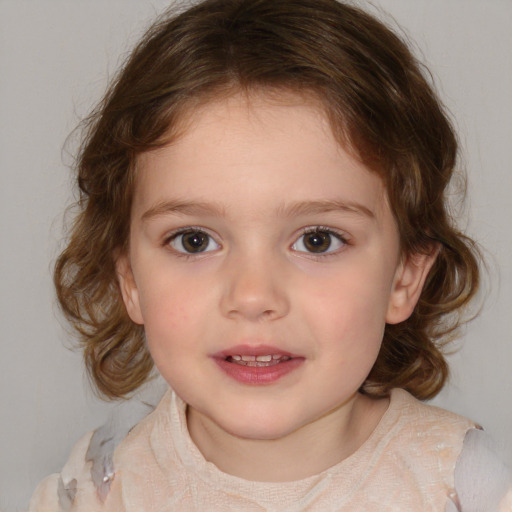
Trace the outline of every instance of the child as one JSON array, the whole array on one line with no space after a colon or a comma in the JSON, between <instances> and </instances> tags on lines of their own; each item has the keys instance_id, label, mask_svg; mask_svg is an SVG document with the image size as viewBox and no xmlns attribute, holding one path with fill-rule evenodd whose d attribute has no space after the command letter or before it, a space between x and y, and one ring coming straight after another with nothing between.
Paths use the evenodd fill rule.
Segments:
<instances>
[{"instance_id":1,"label":"child","mask_svg":"<svg viewBox=\"0 0 512 512\"><path fill-rule=\"evenodd\" d=\"M449 373L441 349L479 285L477 258L472 241L457 231L448 214L444 194L455 166L457 144L443 110L408 49L390 30L360 10L332 0L207 0L176 16L158 21L135 50L90 122L78 164L79 212L67 247L56 264L55 279L60 305L81 336L87 368L100 393L109 398L127 397L151 377L153 363L170 387L156 409L124 436L112 425L85 436L76 446L62 472L45 480L34 493L31 511L300 510L381 511L512 510L512 495L504 468L490 456L481 433L471 421L419 402L438 394Z\"/></svg>"}]
</instances>

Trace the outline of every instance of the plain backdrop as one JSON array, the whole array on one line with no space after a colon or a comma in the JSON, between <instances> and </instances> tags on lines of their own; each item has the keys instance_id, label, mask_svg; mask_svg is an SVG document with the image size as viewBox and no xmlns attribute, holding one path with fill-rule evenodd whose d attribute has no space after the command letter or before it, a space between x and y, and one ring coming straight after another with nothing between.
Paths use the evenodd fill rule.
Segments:
<instances>
[{"instance_id":1,"label":"plain backdrop","mask_svg":"<svg viewBox=\"0 0 512 512\"><path fill-rule=\"evenodd\" d=\"M163 0L0 0L0 336L0 510L23 510L35 486L46 475L61 469L74 442L84 433L102 423L110 405L97 401L88 389L79 354L68 350L71 339L58 316L51 280L51 268L60 246L63 210L70 201L70 157L63 149L65 139L103 93L108 79L153 17L169 3ZM485 248L489 271L485 286L489 291L481 316L470 324L460 344L461 350L450 358L453 370L451 382L434 402L480 422L494 437L505 457L512 461L512 117L512 0L376 0L373 6L361 2L393 25L398 22L416 43L415 52L429 65L441 96L456 121L469 178L468 215L460 221Z\"/></svg>"}]
</instances>

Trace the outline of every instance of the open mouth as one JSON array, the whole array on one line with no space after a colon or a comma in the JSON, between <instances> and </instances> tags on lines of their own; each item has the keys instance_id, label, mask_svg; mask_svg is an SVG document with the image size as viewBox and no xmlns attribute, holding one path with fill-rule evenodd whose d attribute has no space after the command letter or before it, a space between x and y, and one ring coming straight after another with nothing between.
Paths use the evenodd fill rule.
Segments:
<instances>
[{"instance_id":1,"label":"open mouth","mask_svg":"<svg viewBox=\"0 0 512 512\"><path fill-rule=\"evenodd\" d=\"M257 367L267 367L274 366L280 363L288 361L292 359L291 357L286 355L272 354L262 355L257 356L253 355L235 355L227 356L225 359L227 362L237 364L242 366Z\"/></svg>"},{"instance_id":2,"label":"open mouth","mask_svg":"<svg viewBox=\"0 0 512 512\"><path fill-rule=\"evenodd\" d=\"M238 345L212 355L213 359L222 371L229 377L243 384L250 385L267 385L272 384L278 381L302 366L305 361L305 357L284 351L274 346L266 345L251 346L249 345Z\"/></svg>"}]
</instances>

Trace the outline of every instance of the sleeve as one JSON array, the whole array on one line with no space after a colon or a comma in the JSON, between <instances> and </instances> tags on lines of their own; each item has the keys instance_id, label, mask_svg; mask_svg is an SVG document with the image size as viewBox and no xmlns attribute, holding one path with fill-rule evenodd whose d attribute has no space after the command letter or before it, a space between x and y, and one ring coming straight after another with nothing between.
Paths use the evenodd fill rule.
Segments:
<instances>
[{"instance_id":1,"label":"sleeve","mask_svg":"<svg viewBox=\"0 0 512 512\"><path fill-rule=\"evenodd\" d=\"M454 477L455 481L455 495L447 506L446 511L475 512L512 512L512 473L505 463L501 460L489 436L481 430L472 429L467 432L461 453L457 461Z\"/></svg>"},{"instance_id":2,"label":"sleeve","mask_svg":"<svg viewBox=\"0 0 512 512\"><path fill-rule=\"evenodd\" d=\"M29 507L29 512L60 512L61 510L59 503L57 490L58 488L58 483L60 476L59 474L52 474L43 480L38 486L32 496Z\"/></svg>"},{"instance_id":3,"label":"sleeve","mask_svg":"<svg viewBox=\"0 0 512 512\"><path fill-rule=\"evenodd\" d=\"M77 490L78 479L85 473L87 473L86 464L86 455L93 433L92 431L80 439L74 447L68 460L60 474L53 474L44 479L35 490L29 505L29 512L70 512Z\"/></svg>"},{"instance_id":4,"label":"sleeve","mask_svg":"<svg viewBox=\"0 0 512 512\"><path fill-rule=\"evenodd\" d=\"M135 425L152 411L169 386L161 378L142 389L134 399L119 404L112 410L107 422L99 428L87 434L74 446L69 459L61 473L51 475L41 482L34 493L29 506L29 512L89 512L93 510L114 510L118 512L125 508L121 504L122 499L119 495L120 478L116 478L113 458L115 450Z\"/></svg>"}]
</instances>

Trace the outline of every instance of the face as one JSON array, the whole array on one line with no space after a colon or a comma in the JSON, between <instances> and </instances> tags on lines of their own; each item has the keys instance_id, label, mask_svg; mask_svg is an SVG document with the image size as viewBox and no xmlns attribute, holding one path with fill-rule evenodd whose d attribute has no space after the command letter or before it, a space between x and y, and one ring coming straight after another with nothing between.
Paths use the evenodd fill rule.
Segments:
<instances>
[{"instance_id":1,"label":"face","mask_svg":"<svg viewBox=\"0 0 512 512\"><path fill-rule=\"evenodd\" d=\"M386 322L399 322L409 315L417 297L409 282L419 273L401 261L397 228L389 207L382 181L339 145L319 109L291 95L280 103L255 96L250 99L236 96L210 103L192 113L189 127L175 143L141 156L132 211L129 254L117 261L124 300L132 320L145 326L148 346L158 370L198 418L206 419L223 431L245 439L278 439L349 406L371 369L379 351Z\"/></svg>"}]
</instances>

